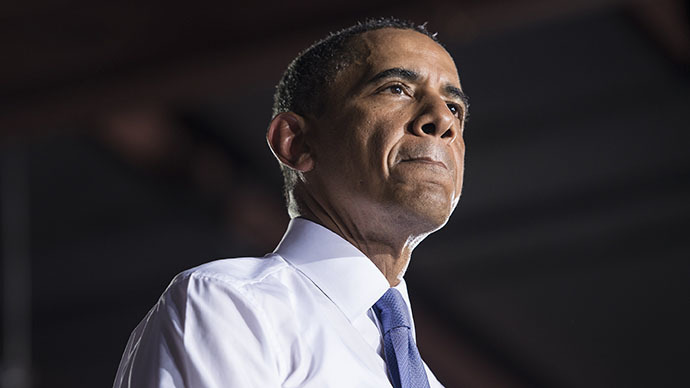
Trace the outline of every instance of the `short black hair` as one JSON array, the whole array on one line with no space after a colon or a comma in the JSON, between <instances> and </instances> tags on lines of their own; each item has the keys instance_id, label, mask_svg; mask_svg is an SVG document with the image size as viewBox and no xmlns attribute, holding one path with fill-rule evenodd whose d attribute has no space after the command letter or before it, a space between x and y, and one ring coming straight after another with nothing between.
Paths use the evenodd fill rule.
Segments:
<instances>
[{"instance_id":1,"label":"short black hair","mask_svg":"<svg viewBox=\"0 0 690 388\"><path fill-rule=\"evenodd\" d=\"M369 19L328 35L300 53L288 66L276 87L272 117L283 112L291 111L303 116L310 114L318 115L322 107L320 103L326 100L328 86L336 77L338 73L356 58L349 48L354 37L366 32L386 28L402 29L416 31L429 37L438 43L437 37L426 29L426 24L418 25L410 21L390 17Z\"/></svg>"},{"instance_id":2,"label":"short black hair","mask_svg":"<svg viewBox=\"0 0 690 388\"><path fill-rule=\"evenodd\" d=\"M385 17L366 20L328 35L300 53L288 66L276 87L272 114L273 118L283 112L293 112L302 116L308 116L319 117L328 99L329 86L341 71L357 59L357 53L351 50L353 39L365 32L387 28L417 31L427 36L439 44L436 34L430 33L426 28L426 24L418 25L412 22L391 17ZM284 194L288 211L292 217L297 204L293 195L293 190L298 180L297 172L279 162L284 179Z\"/></svg>"}]
</instances>

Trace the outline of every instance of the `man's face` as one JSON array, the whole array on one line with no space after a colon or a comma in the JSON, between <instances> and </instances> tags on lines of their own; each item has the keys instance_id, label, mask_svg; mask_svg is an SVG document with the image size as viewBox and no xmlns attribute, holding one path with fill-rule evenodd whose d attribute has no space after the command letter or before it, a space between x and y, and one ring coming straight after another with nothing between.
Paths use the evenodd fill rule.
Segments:
<instances>
[{"instance_id":1,"label":"man's face","mask_svg":"<svg viewBox=\"0 0 690 388\"><path fill-rule=\"evenodd\" d=\"M305 176L321 206L330 208L356 226L362 223L406 225L429 233L445 223L458 201L462 186L465 148L462 135L466 106L455 65L449 54L429 37L411 30L381 29L362 34L352 46L359 54L357 60L341 72L330 87L324 113L320 117L307 119L313 126L311 147L315 165Z\"/></svg>"}]
</instances>

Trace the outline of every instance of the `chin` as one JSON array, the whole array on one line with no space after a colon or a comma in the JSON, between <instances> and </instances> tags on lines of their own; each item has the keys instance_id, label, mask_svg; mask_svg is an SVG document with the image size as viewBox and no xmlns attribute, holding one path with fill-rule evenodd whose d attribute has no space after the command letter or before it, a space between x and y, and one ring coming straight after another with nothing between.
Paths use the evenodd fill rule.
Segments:
<instances>
[{"instance_id":1,"label":"chin","mask_svg":"<svg viewBox=\"0 0 690 388\"><path fill-rule=\"evenodd\" d=\"M414 198L410 201L406 201L403 211L408 212L408 224L414 228L417 234L422 234L427 235L443 227L447 222L453 209L453 203L447 197L439 198L439 196L419 195Z\"/></svg>"},{"instance_id":2,"label":"chin","mask_svg":"<svg viewBox=\"0 0 690 388\"><path fill-rule=\"evenodd\" d=\"M450 186L436 183L411 182L407 181L405 184L392 186L387 193L390 214L395 220L396 225L408 229L404 232L413 236L425 236L443 227L447 222L457 202Z\"/></svg>"},{"instance_id":3,"label":"chin","mask_svg":"<svg viewBox=\"0 0 690 388\"><path fill-rule=\"evenodd\" d=\"M446 209L440 209L436 211L431 211L427 208L426 211L422 214L419 215L424 218L426 226L426 230L430 233L434 232L438 230L444 226L449 220L450 212Z\"/></svg>"}]
</instances>

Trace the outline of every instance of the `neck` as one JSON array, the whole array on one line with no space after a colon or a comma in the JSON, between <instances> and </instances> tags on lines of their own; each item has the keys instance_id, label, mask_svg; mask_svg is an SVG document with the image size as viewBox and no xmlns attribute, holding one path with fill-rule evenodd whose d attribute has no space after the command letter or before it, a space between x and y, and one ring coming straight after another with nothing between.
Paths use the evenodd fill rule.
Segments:
<instances>
[{"instance_id":1,"label":"neck","mask_svg":"<svg viewBox=\"0 0 690 388\"><path fill-rule=\"evenodd\" d=\"M409 264L412 251L416 246L426 235L421 236L395 229L390 225L401 225L397 222L382 222L371 214L353 214L335 211L322 205L311 197L307 197L302 200L293 216L298 216L308 219L325 227L344 238L368 257L383 274L391 286L396 286L402 278Z\"/></svg>"}]
</instances>

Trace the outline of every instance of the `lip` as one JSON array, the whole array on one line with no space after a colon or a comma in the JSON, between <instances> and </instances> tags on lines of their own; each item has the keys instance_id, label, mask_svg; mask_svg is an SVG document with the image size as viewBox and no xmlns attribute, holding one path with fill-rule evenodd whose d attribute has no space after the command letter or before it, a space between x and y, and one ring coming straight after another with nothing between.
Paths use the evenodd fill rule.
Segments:
<instances>
[{"instance_id":1,"label":"lip","mask_svg":"<svg viewBox=\"0 0 690 388\"><path fill-rule=\"evenodd\" d=\"M412 158L401 160L401 163L406 162L421 163L439 166L447 170L448 169L445 163L439 160L436 160L429 157L421 157L419 158Z\"/></svg>"}]
</instances>

